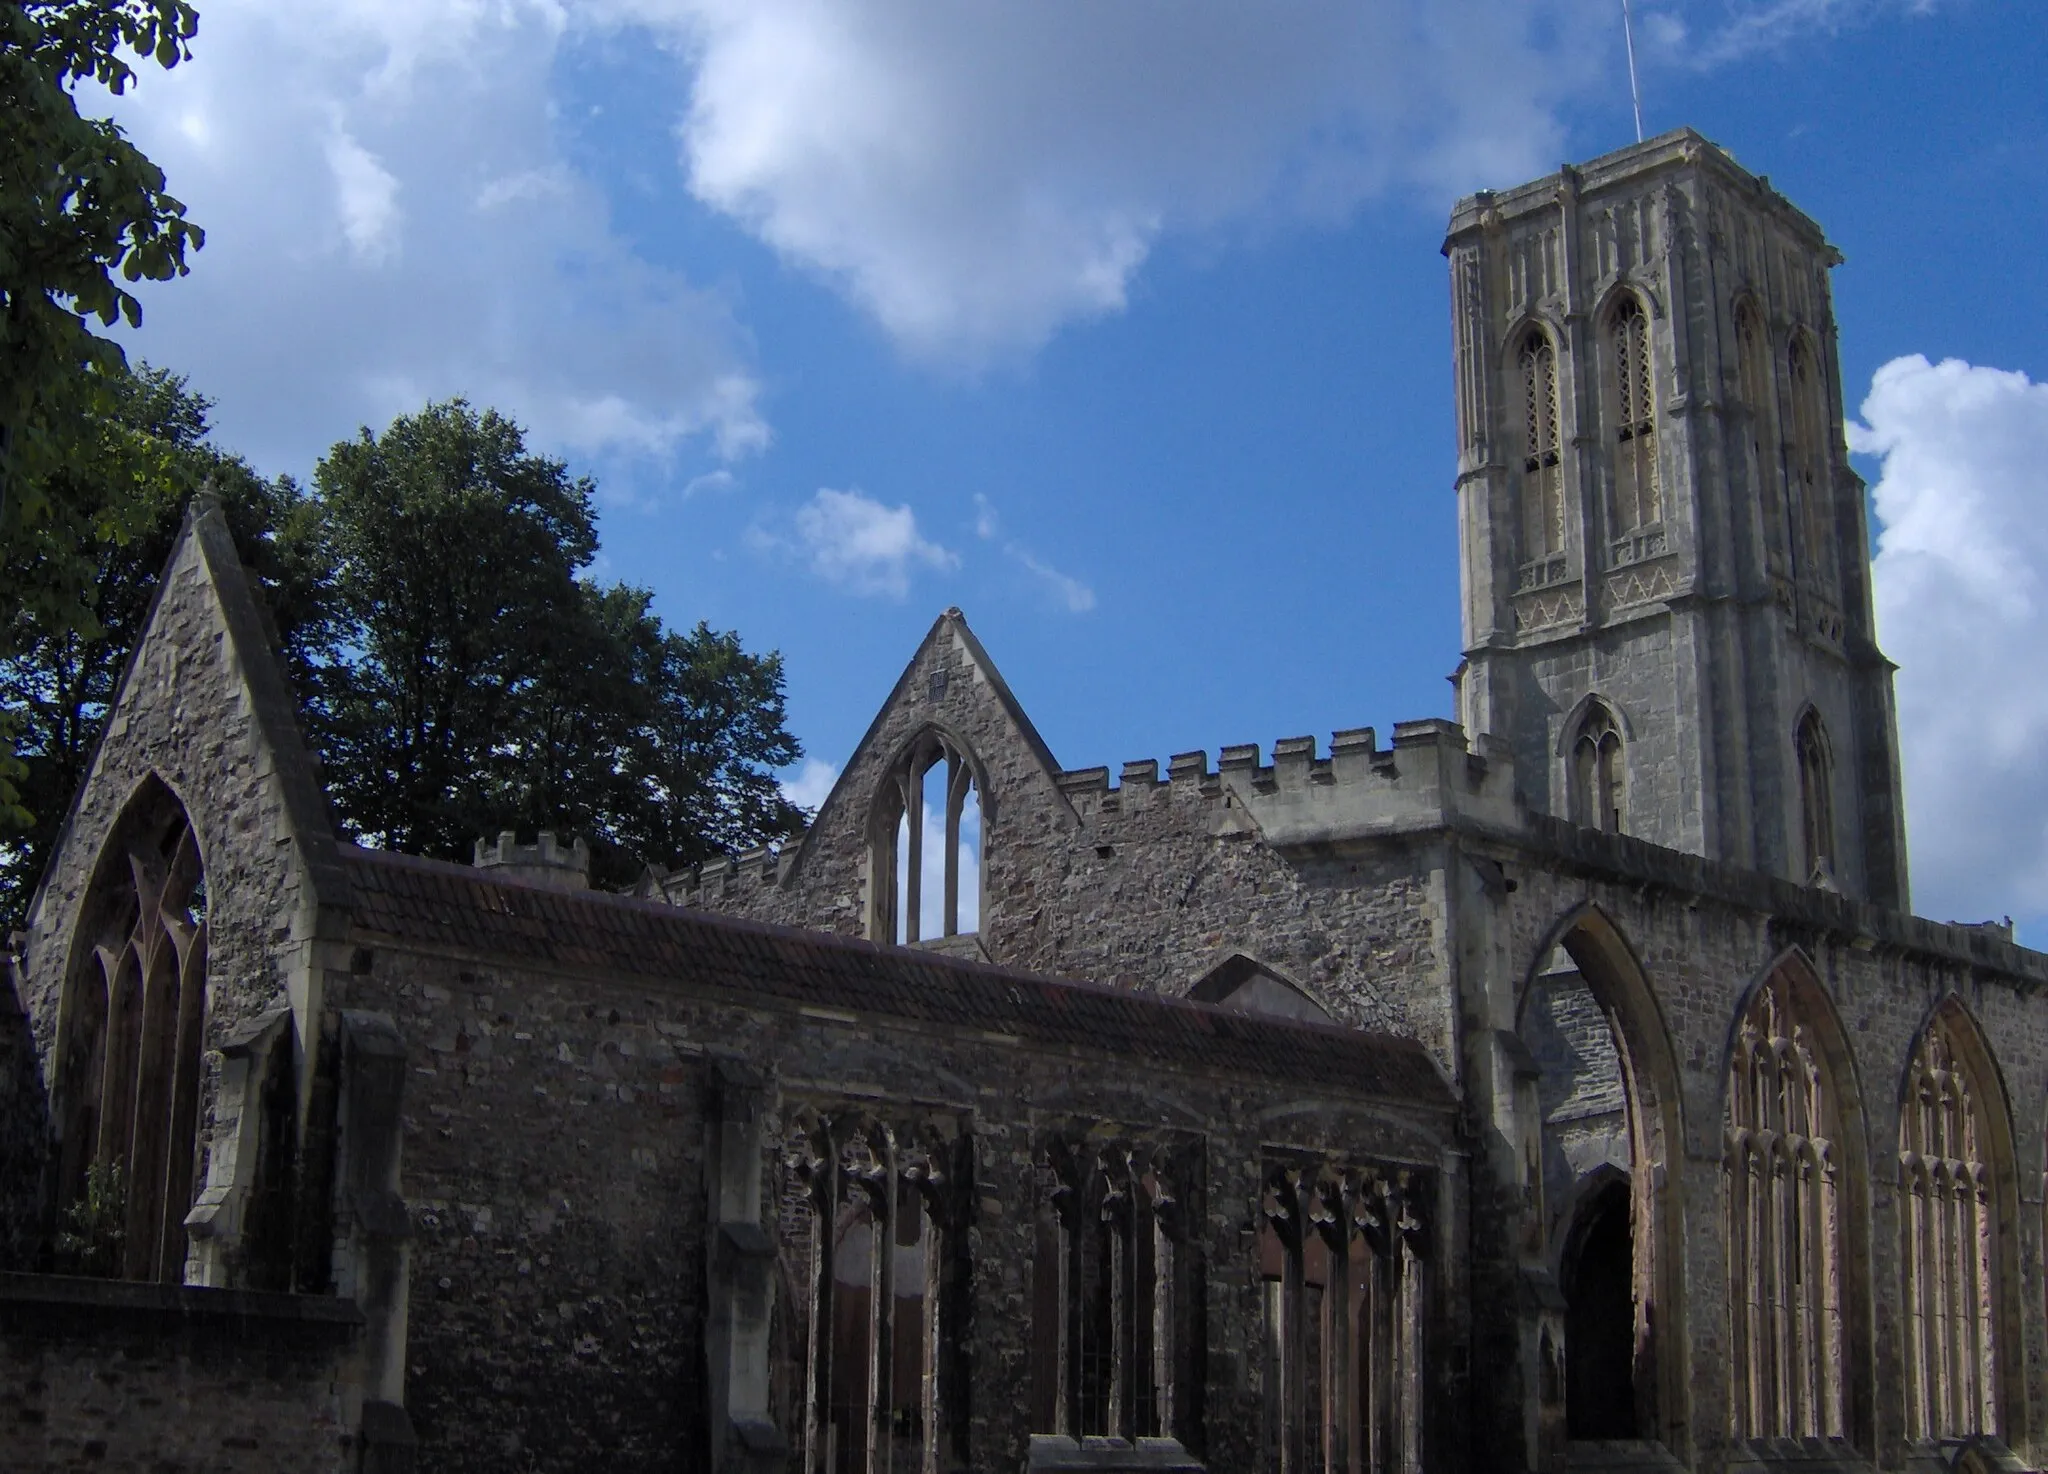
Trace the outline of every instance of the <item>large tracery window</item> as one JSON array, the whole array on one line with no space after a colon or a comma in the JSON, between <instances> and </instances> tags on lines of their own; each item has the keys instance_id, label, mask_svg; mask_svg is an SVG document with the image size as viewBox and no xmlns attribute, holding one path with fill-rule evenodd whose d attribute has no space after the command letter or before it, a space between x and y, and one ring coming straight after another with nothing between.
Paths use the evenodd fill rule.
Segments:
<instances>
[{"instance_id":1,"label":"large tracery window","mask_svg":"<svg viewBox=\"0 0 2048 1474\"><path fill-rule=\"evenodd\" d=\"M1999 1433L1995 1316L1998 1303L1997 1198L1986 1115L1988 1087L1980 1084L1965 1059L1973 1028L1952 1004L1938 1010L1924 1032L1909 1067L1902 1106L1899 1149L1904 1310L1903 1325L1907 1436L1915 1440L1966 1437L1977 1432Z\"/></svg>"},{"instance_id":2,"label":"large tracery window","mask_svg":"<svg viewBox=\"0 0 2048 1474\"><path fill-rule=\"evenodd\" d=\"M1833 756L1826 730L1817 712L1808 709L1795 734L1795 752L1800 787L1802 836L1810 880L1833 875L1836 863L1836 833L1833 800Z\"/></svg>"},{"instance_id":3,"label":"large tracery window","mask_svg":"<svg viewBox=\"0 0 2048 1474\"><path fill-rule=\"evenodd\" d=\"M1624 295L1609 315L1607 333L1609 369L1608 395L1614 460L1614 501L1617 532L1631 532L1657 522L1661 515L1654 421L1654 377L1651 359L1648 314L1634 295Z\"/></svg>"},{"instance_id":4,"label":"large tracery window","mask_svg":"<svg viewBox=\"0 0 2048 1474\"><path fill-rule=\"evenodd\" d=\"M877 808L871 879L870 937L905 944L975 933L979 923L983 807L972 761L957 743L930 729L917 738L884 781Z\"/></svg>"},{"instance_id":5,"label":"large tracery window","mask_svg":"<svg viewBox=\"0 0 2048 1474\"><path fill-rule=\"evenodd\" d=\"M121 1207L118 1235L104 1222L75 1253L83 1270L138 1280L182 1281L188 1252L184 1221L192 1205L207 966L207 898L199 843L183 807L165 786L152 778L116 826L81 912L79 939L88 945L68 988L63 1059L62 1192L67 1205L84 1202L92 1185L101 1204L113 1195Z\"/></svg>"},{"instance_id":6,"label":"large tracery window","mask_svg":"<svg viewBox=\"0 0 2048 1474\"><path fill-rule=\"evenodd\" d=\"M1820 355L1810 335L1802 331L1792 336L1787 359L1792 424L1787 459L1799 518L1801 571L1824 584L1831 578L1833 549L1827 392Z\"/></svg>"},{"instance_id":7,"label":"large tracery window","mask_svg":"<svg viewBox=\"0 0 2048 1474\"><path fill-rule=\"evenodd\" d=\"M957 1249L956 1213L959 1141L944 1132L882 1122L858 1112L802 1115L786 1137L781 1243L795 1307L786 1335L792 1421L801 1429L800 1468L807 1474L883 1474L890 1470L933 1471L942 1466L947 1361L959 1359L952 1326L960 1276L948 1274L948 1254Z\"/></svg>"},{"instance_id":8,"label":"large tracery window","mask_svg":"<svg viewBox=\"0 0 2048 1474\"><path fill-rule=\"evenodd\" d=\"M1262 1195L1260 1253L1266 1295L1269 1449L1281 1474L1410 1474L1421 1469L1426 1176L1407 1169L1354 1168L1296 1161L1271 1166Z\"/></svg>"},{"instance_id":9,"label":"large tracery window","mask_svg":"<svg viewBox=\"0 0 2048 1474\"><path fill-rule=\"evenodd\" d=\"M1611 710L1596 700L1587 707L1568 746L1570 810L1574 823L1618 834L1624 830L1625 804L1625 759L1623 733Z\"/></svg>"},{"instance_id":10,"label":"large tracery window","mask_svg":"<svg viewBox=\"0 0 2048 1474\"><path fill-rule=\"evenodd\" d=\"M1524 560L1533 561L1561 553L1565 544L1565 527L1556 353L1549 336L1540 328L1531 328L1523 339L1518 358L1523 395L1522 526Z\"/></svg>"},{"instance_id":11,"label":"large tracery window","mask_svg":"<svg viewBox=\"0 0 2048 1474\"><path fill-rule=\"evenodd\" d=\"M1068 1436L1169 1437L1195 1442L1200 1378L1200 1264L1188 1230L1200 1221L1199 1148L1191 1144L1075 1133L1049 1141L1039 1155L1033 1324L1034 1422L1039 1430Z\"/></svg>"},{"instance_id":12,"label":"large tracery window","mask_svg":"<svg viewBox=\"0 0 2048 1474\"><path fill-rule=\"evenodd\" d=\"M1764 322L1753 302L1746 298L1737 303L1734 314L1739 397L1748 413L1751 459L1757 479L1766 566L1774 576L1786 575L1788 533L1785 523L1778 460L1770 430L1775 411L1770 340Z\"/></svg>"},{"instance_id":13,"label":"large tracery window","mask_svg":"<svg viewBox=\"0 0 2048 1474\"><path fill-rule=\"evenodd\" d=\"M1844 1437L1843 1237L1845 1216L1842 1141L1836 1086L1792 975L1780 968L1757 988L1737 1026L1729 1074L1723 1164L1731 1335L1731 1434L1738 1439Z\"/></svg>"}]
</instances>

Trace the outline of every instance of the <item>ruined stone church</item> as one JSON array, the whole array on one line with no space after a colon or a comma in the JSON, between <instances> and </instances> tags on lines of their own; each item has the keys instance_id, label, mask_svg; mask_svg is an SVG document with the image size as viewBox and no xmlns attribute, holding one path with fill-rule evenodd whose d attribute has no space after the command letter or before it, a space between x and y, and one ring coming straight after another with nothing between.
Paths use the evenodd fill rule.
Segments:
<instances>
[{"instance_id":1,"label":"ruined stone church","mask_svg":"<svg viewBox=\"0 0 2048 1474\"><path fill-rule=\"evenodd\" d=\"M805 834L776 851L644 879L635 896L592 892L576 845L498 836L463 867L338 842L256 603L218 511L194 508L0 995L0 1466L10 1470L644 1470L931 1474L989 1471L2018 1470L2048 1462L2043 1184L2048 1128L2048 961L2001 929L1911 915L1891 672L1873 637L1864 488L1847 464L1829 270L1840 259L1813 222L1707 140L1683 130L1455 207L1448 232L1464 627L1455 716L1101 767L1063 767L957 609L936 620ZM112 1163L127 1183L95 1276L65 1258Z\"/></svg>"}]
</instances>

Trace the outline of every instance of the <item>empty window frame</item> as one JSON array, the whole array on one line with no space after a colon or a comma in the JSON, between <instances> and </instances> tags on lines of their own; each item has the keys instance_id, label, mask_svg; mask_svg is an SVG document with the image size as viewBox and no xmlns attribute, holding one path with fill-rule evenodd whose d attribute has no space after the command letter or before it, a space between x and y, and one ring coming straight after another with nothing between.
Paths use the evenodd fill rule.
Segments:
<instances>
[{"instance_id":1,"label":"empty window frame","mask_svg":"<svg viewBox=\"0 0 2048 1474\"><path fill-rule=\"evenodd\" d=\"M1626 803L1625 743L1622 730L1609 707L1595 700L1587 706L1568 745L1570 812L1575 823L1609 832L1623 833Z\"/></svg>"},{"instance_id":2,"label":"empty window frame","mask_svg":"<svg viewBox=\"0 0 2048 1474\"><path fill-rule=\"evenodd\" d=\"M1638 297L1625 292L1609 312L1605 334L1608 377L1606 396L1610 419L1616 532L1629 533L1659 521L1661 509L1654 417L1655 399L1648 315Z\"/></svg>"},{"instance_id":3,"label":"empty window frame","mask_svg":"<svg viewBox=\"0 0 2048 1474\"><path fill-rule=\"evenodd\" d=\"M1844 1222L1843 1150L1836 1083L1818 1044L1816 1021L1803 1018L1793 980L1781 970L1757 987L1737 1026L1730 1064L1723 1172L1728 1235L1728 1289L1731 1331L1731 1434L1738 1439L1844 1437L1842 1265Z\"/></svg>"},{"instance_id":4,"label":"empty window frame","mask_svg":"<svg viewBox=\"0 0 2048 1474\"><path fill-rule=\"evenodd\" d=\"M1285 1474L1410 1474L1422 1468L1426 1176L1406 1169L1348 1168L1280 1161L1269 1167L1262 1196L1259 1247L1266 1302L1267 1438L1272 1465Z\"/></svg>"},{"instance_id":5,"label":"empty window frame","mask_svg":"<svg viewBox=\"0 0 2048 1474\"><path fill-rule=\"evenodd\" d=\"M1966 1045L1974 1029L1953 1005L1936 1010L1909 1064L1902 1104L1899 1150L1903 1275L1902 1358L1906 1374L1906 1436L1916 1440L1963 1438L1979 1432L2000 1433L1996 1390L1999 1220L1986 1112L1990 1090L1967 1064Z\"/></svg>"},{"instance_id":6,"label":"empty window frame","mask_svg":"<svg viewBox=\"0 0 2048 1474\"><path fill-rule=\"evenodd\" d=\"M884 780L877 802L872 859L870 937L905 944L971 933L979 927L983 805L972 760L951 738L929 729L915 739Z\"/></svg>"},{"instance_id":7,"label":"empty window frame","mask_svg":"<svg viewBox=\"0 0 2048 1474\"><path fill-rule=\"evenodd\" d=\"M1547 331L1532 326L1523 336L1517 355L1523 405L1523 452L1521 460L1521 531L1524 560L1535 561L1561 553L1565 546L1565 508L1562 477L1557 355Z\"/></svg>"},{"instance_id":8,"label":"empty window frame","mask_svg":"<svg viewBox=\"0 0 2048 1474\"><path fill-rule=\"evenodd\" d=\"M949 1442L941 1422L953 1343L960 1278L948 1265L959 1236L946 1228L962 1142L849 1114L801 1118L786 1139L780 1250L795 1303L785 1325L786 1382L800 1432L800 1468L807 1474L884 1474L890 1470L932 1471L955 1465L941 1457Z\"/></svg>"},{"instance_id":9,"label":"empty window frame","mask_svg":"<svg viewBox=\"0 0 2048 1474\"><path fill-rule=\"evenodd\" d=\"M1200 1221L1198 1145L1075 1134L1050 1138L1039 1153L1033 1327L1033 1422L1038 1431L1081 1437L1172 1437L1199 1448L1200 1355L1202 1350L1200 1264L1187 1230Z\"/></svg>"},{"instance_id":10,"label":"empty window frame","mask_svg":"<svg viewBox=\"0 0 2048 1474\"><path fill-rule=\"evenodd\" d=\"M198 839L182 806L164 785L152 778L131 804L103 852L81 914L80 939L90 943L69 989L63 1057L61 1191L71 1226L61 1247L71 1269L138 1280L183 1281L188 1247L184 1221L192 1205L207 971L207 891ZM87 1201L89 1190L103 1211L90 1219L70 1209Z\"/></svg>"},{"instance_id":11,"label":"empty window frame","mask_svg":"<svg viewBox=\"0 0 2048 1474\"><path fill-rule=\"evenodd\" d=\"M1809 881L1833 876L1836 868L1836 831L1833 798L1834 766L1831 746L1825 726L1817 712L1809 708L1803 716L1795 732L1795 755L1800 789L1802 837Z\"/></svg>"}]
</instances>

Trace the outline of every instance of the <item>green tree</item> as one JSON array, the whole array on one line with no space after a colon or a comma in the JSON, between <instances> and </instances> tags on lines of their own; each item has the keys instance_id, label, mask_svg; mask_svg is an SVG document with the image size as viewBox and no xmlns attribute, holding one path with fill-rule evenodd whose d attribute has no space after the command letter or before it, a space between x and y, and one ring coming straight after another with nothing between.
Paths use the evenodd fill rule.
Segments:
<instances>
[{"instance_id":1,"label":"green tree","mask_svg":"<svg viewBox=\"0 0 2048 1474\"><path fill-rule=\"evenodd\" d=\"M325 591L307 498L289 479L270 482L207 443L209 402L178 376L145 366L102 372L94 394L104 411L77 427L59 464L38 480L51 501L75 510L76 516L48 527L37 543L0 546L0 587L17 588L35 576L37 560L60 558L73 568L81 596L74 606L59 608L31 600L0 611L0 713L16 734L18 803L12 815L0 814L0 934L18 923L90 758L192 495L208 484L219 498L243 561L252 569L288 661L319 636ZM96 530L117 506L129 532L117 541Z\"/></svg>"},{"instance_id":2,"label":"green tree","mask_svg":"<svg viewBox=\"0 0 2048 1474\"><path fill-rule=\"evenodd\" d=\"M312 685L312 722L343 829L375 845L465 859L475 838L505 829L573 831L591 840L599 880L629 880L643 863L693 859L794 831L803 816L781 796L770 770L801 755L785 728L780 658L747 654L734 634L667 632L643 589L599 586L585 575L597 546L592 484L557 460L529 453L516 423L457 399L335 446L315 470L323 552L333 568L331 622Z\"/></svg>"}]
</instances>

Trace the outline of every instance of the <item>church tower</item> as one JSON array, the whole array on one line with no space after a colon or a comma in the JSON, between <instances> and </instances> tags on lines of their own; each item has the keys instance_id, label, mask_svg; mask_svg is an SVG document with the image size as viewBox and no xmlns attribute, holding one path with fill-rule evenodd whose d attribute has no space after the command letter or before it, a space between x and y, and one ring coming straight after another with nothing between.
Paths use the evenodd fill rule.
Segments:
<instances>
[{"instance_id":1,"label":"church tower","mask_svg":"<svg viewBox=\"0 0 2048 1474\"><path fill-rule=\"evenodd\" d=\"M1465 659L1457 678L1460 721L1511 744L1522 798L1538 811L1902 909L1908 902L1891 667L1874 644L1864 486L1848 465L1829 269L1841 259L1813 222L1697 132L1682 129L1504 192L1479 192L1456 205L1444 249L1451 267Z\"/></svg>"}]
</instances>

